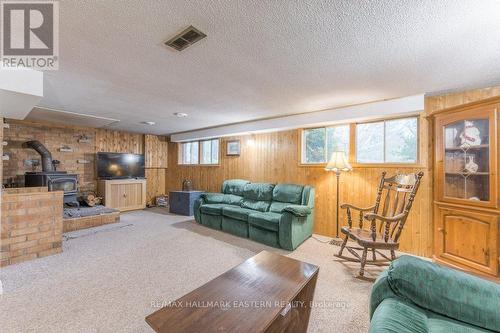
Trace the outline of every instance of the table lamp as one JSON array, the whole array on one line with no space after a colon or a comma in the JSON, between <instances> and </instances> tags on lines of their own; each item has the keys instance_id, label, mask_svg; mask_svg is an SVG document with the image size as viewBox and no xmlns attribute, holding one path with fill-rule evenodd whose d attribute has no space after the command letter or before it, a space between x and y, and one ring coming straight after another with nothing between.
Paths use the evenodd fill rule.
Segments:
<instances>
[{"instance_id":1,"label":"table lamp","mask_svg":"<svg viewBox=\"0 0 500 333\"><path fill-rule=\"evenodd\" d=\"M337 207L336 216L336 237L331 240L330 244L337 245L341 245L342 240L339 236L339 186L340 176L341 172L347 172L353 169L352 168L348 161L346 153L343 151L334 151L331 156L329 161L325 168L326 171L331 171L335 172L337 181L336 186L336 203Z\"/></svg>"}]
</instances>

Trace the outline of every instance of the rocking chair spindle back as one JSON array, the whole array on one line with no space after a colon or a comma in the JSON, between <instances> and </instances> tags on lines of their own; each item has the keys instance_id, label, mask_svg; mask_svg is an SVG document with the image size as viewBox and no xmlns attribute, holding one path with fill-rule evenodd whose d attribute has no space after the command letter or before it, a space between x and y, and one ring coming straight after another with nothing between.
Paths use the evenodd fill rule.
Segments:
<instances>
[{"instance_id":1,"label":"rocking chair spindle back","mask_svg":"<svg viewBox=\"0 0 500 333\"><path fill-rule=\"evenodd\" d=\"M357 258L361 263L360 276L364 276L364 269L368 248L373 252L373 261L370 263L376 263L376 252L389 261L395 259L395 252L399 247L399 239L409 214L421 180L423 176L423 172L416 174L398 174L390 178L386 178L386 172L383 172L381 178L378 188L376 200L374 205L369 207L363 208L348 204L341 205L342 208L347 210L347 218L348 226L340 230L346 235L340 250L338 256L342 258L342 253L345 248ZM351 210L355 210L359 211L359 227L352 227ZM362 248L347 246L347 240L350 238L355 240ZM377 250L390 250L391 256L391 260L382 253ZM364 223L365 220L370 222L370 229L364 229ZM361 256L354 250L363 250Z\"/></svg>"}]
</instances>

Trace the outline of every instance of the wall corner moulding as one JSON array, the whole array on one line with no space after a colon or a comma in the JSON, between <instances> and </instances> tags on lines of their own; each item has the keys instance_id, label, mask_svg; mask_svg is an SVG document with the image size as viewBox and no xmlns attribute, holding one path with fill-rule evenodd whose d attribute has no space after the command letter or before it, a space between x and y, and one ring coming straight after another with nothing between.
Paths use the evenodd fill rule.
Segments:
<instances>
[{"instance_id":1,"label":"wall corner moulding","mask_svg":"<svg viewBox=\"0 0 500 333\"><path fill-rule=\"evenodd\" d=\"M171 135L171 142L181 142L204 139L233 136L279 131L307 127L321 126L370 120L379 118L401 116L418 113L424 111L424 94L367 103L318 111L273 118L257 120L186 132Z\"/></svg>"},{"instance_id":2,"label":"wall corner moulding","mask_svg":"<svg viewBox=\"0 0 500 333\"><path fill-rule=\"evenodd\" d=\"M27 69L0 69L0 117L19 119L24 119L38 102L43 98L43 72Z\"/></svg>"}]
</instances>

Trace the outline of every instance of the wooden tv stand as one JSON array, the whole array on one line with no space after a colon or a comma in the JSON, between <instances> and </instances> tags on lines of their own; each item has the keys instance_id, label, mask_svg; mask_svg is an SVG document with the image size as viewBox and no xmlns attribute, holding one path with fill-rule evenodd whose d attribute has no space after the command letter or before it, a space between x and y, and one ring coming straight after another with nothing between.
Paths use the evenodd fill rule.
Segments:
<instances>
[{"instance_id":1,"label":"wooden tv stand","mask_svg":"<svg viewBox=\"0 0 500 333\"><path fill-rule=\"evenodd\" d=\"M104 206L118 209L121 211L144 209L146 206L146 179L114 179L110 180L98 180L98 195L104 198Z\"/></svg>"}]
</instances>

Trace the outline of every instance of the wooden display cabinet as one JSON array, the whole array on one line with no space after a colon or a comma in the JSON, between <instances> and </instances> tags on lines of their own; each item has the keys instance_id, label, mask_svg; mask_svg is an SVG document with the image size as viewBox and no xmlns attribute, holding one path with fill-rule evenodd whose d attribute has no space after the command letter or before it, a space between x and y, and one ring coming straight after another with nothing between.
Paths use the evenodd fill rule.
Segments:
<instances>
[{"instance_id":1,"label":"wooden display cabinet","mask_svg":"<svg viewBox=\"0 0 500 333\"><path fill-rule=\"evenodd\" d=\"M498 136L500 99L496 98L476 103L444 110L434 115L435 141L435 184L434 231L435 253L434 258L438 261L464 269L489 275L498 276L499 260L499 223L500 217L498 190L498 157L499 153Z\"/></svg>"}]
</instances>

